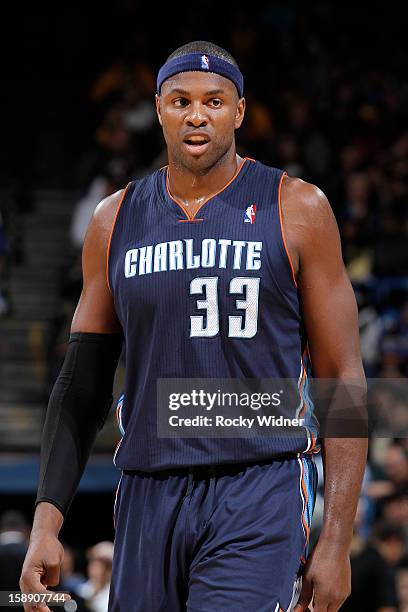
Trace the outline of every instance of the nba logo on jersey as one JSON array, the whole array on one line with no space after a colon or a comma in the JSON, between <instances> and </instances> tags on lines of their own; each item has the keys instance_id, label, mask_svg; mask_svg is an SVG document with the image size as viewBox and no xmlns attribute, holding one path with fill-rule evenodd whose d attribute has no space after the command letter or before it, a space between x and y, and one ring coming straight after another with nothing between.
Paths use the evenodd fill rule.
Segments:
<instances>
[{"instance_id":1,"label":"nba logo on jersey","mask_svg":"<svg viewBox=\"0 0 408 612\"><path fill-rule=\"evenodd\" d=\"M206 70L209 70L209 59L207 55L203 54L201 57L201 67Z\"/></svg>"},{"instance_id":2,"label":"nba logo on jersey","mask_svg":"<svg viewBox=\"0 0 408 612\"><path fill-rule=\"evenodd\" d=\"M256 204L252 204L246 208L244 218L244 222L253 224L255 222L256 208Z\"/></svg>"}]
</instances>

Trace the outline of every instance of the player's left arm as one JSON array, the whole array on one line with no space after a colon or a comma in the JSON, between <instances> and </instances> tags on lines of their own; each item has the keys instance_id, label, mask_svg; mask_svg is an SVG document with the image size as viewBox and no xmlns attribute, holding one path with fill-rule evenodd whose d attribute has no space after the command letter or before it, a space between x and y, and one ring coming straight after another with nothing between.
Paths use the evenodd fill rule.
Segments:
<instances>
[{"instance_id":1,"label":"player's left arm","mask_svg":"<svg viewBox=\"0 0 408 612\"><path fill-rule=\"evenodd\" d=\"M325 195L316 187L298 179L284 178L281 199L284 231L297 282L307 334L314 376L318 378L335 379L348 390L352 381L352 401L364 402L365 390L365 379L360 352L357 309L354 293L346 273L342 258L339 232L333 212ZM315 612L335 612L349 595L351 579L349 556L354 521L367 455L367 438L323 438L322 451L325 477L324 496L324 519L320 538L305 567L301 598L295 610L301 612L308 609L309 603L313 600Z\"/></svg>"}]
</instances>

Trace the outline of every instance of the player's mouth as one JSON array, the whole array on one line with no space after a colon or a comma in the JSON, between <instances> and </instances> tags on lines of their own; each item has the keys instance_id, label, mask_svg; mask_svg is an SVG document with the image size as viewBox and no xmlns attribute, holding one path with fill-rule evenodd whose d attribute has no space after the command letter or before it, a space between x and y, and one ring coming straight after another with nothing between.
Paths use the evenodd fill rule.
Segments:
<instances>
[{"instance_id":1,"label":"player's mouth","mask_svg":"<svg viewBox=\"0 0 408 612\"><path fill-rule=\"evenodd\" d=\"M205 152L208 147L210 142L210 138L206 135L200 134L192 134L186 136L183 141L185 147L189 153L195 156L200 156Z\"/></svg>"}]
</instances>

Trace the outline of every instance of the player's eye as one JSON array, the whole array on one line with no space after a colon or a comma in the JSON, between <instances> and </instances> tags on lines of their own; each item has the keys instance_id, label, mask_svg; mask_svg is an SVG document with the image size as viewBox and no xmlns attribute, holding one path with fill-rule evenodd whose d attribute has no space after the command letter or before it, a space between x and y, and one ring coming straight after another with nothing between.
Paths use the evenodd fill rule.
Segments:
<instances>
[{"instance_id":1,"label":"player's eye","mask_svg":"<svg viewBox=\"0 0 408 612\"><path fill-rule=\"evenodd\" d=\"M210 100L209 103L211 106L217 108L221 107L223 103L221 99L215 98L214 98Z\"/></svg>"},{"instance_id":2,"label":"player's eye","mask_svg":"<svg viewBox=\"0 0 408 612\"><path fill-rule=\"evenodd\" d=\"M189 102L186 98L178 98L174 100L174 105L177 107L182 107L182 108L187 106Z\"/></svg>"}]
</instances>

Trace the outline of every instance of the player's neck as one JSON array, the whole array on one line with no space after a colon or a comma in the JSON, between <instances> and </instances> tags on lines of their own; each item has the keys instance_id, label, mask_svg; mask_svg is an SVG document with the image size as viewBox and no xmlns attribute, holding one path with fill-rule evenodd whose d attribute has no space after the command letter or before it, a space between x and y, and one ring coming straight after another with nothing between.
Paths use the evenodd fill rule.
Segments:
<instances>
[{"instance_id":1,"label":"player's neck","mask_svg":"<svg viewBox=\"0 0 408 612\"><path fill-rule=\"evenodd\" d=\"M203 202L209 199L224 188L233 178L242 162L242 158L236 154L235 148L229 154L222 164L217 164L204 174L196 174L174 163L169 158L169 190L172 197L181 203L193 214L195 209L199 208Z\"/></svg>"}]
</instances>

